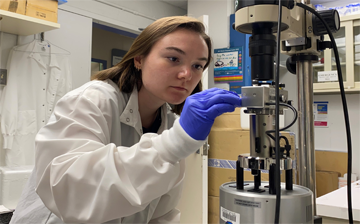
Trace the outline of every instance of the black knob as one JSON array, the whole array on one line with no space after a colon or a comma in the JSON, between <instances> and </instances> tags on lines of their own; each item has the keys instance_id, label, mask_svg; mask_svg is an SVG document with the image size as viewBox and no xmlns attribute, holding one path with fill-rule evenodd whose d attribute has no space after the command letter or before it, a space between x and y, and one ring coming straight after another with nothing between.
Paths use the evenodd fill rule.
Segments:
<instances>
[{"instance_id":1,"label":"black knob","mask_svg":"<svg viewBox=\"0 0 360 224\"><path fill-rule=\"evenodd\" d=\"M326 10L317 12L320 14L320 15L325 21L329 27L332 33L333 33L337 32L340 28L340 19L339 14L337 10L331 9L333 10ZM313 16L312 20L313 24L313 30L314 34L318 36L328 34L326 29L321 20L314 15Z\"/></svg>"},{"instance_id":2,"label":"black knob","mask_svg":"<svg viewBox=\"0 0 360 224\"><path fill-rule=\"evenodd\" d=\"M292 57L288 57L286 61L286 66L288 71L293 74L296 74L296 61L294 61L293 62Z\"/></svg>"}]
</instances>

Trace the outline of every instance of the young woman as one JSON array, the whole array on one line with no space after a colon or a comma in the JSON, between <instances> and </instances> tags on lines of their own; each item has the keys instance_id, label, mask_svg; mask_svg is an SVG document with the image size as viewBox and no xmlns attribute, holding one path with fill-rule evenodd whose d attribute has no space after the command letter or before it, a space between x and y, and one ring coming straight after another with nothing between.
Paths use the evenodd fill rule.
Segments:
<instances>
[{"instance_id":1,"label":"young woman","mask_svg":"<svg viewBox=\"0 0 360 224\"><path fill-rule=\"evenodd\" d=\"M184 159L201 147L209 133L215 118L222 113L232 111L241 104L241 100L237 94L219 89L212 89L201 92L201 79L203 71L209 65L211 54L211 40L205 33L204 25L195 19L186 16L161 18L150 25L137 37L129 51L119 64L94 76L92 81L70 92L59 100L47 125L40 130L36 138L36 165L10 223L179 223L180 212L175 208L180 198L184 176Z\"/></svg>"}]
</instances>

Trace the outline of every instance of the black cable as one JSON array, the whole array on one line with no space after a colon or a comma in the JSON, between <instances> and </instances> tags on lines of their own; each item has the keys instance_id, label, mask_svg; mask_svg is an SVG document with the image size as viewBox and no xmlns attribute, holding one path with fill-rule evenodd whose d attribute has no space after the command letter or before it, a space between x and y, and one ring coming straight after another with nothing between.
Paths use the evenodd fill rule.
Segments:
<instances>
[{"instance_id":1,"label":"black cable","mask_svg":"<svg viewBox=\"0 0 360 224\"><path fill-rule=\"evenodd\" d=\"M285 145L291 145L289 143L289 139L288 141L287 137L283 136L280 136L279 139L284 139L285 141Z\"/></svg>"},{"instance_id":2,"label":"black cable","mask_svg":"<svg viewBox=\"0 0 360 224\"><path fill-rule=\"evenodd\" d=\"M294 117L291 123L283 128L282 128L278 131L283 131L291 127L296 121L298 117L298 114L296 109L292 106L288 104L284 103L279 103L279 105L287 107L291 109L294 113ZM266 105L275 105L275 103L266 103ZM268 130L270 131L265 131L271 133L275 132L275 130L274 130Z\"/></svg>"},{"instance_id":3,"label":"black cable","mask_svg":"<svg viewBox=\"0 0 360 224\"><path fill-rule=\"evenodd\" d=\"M276 101L275 106L275 146L276 152L275 150L276 160L275 180L276 198L275 219L274 223L277 224L279 223L280 215L281 190L280 169L280 160L279 127L279 92L279 74L280 52L280 42L281 28L282 6L281 1L283 0L279 0L278 6L279 10L277 29L277 34L276 57L276 61L275 84L275 97Z\"/></svg>"},{"instance_id":4,"label":"black cable","mask_svg":"<svg viewBox=\"0 0 360 224\"><path fill-rule=\"evenodd\" d=\"M278 103L282 106L288 107L289 108L293 111L294 115L294 117L291 123L285 127L279 130L279 131L283 131L291 127L296 121L298 117L298 114L296 109L292 106L288 104L284 103ZM269 133L272 133L276 131L274 130L269 130L265 132L267 135L275 141L275 137ZM268 105L275 105L275 103L265 103ZM280 138L283 136L278 137Z\"/></svg>"},{"instance_id":5,"label":"black cable","mask_svg":"<svg viewBox=\"0 0 360 224\"><path fill-rule=\"evenodd\" d=\"M350 125L347 105L345 93L343 84L343 80L342 75L340 63L339 56L337 48L336 43L328 25L320 15L312 8L301 3L296 3L296 5L302 8L311 12L312 13L321 20L326 29L331 40L335 56L337 69L338 73L338 78L340 89L343 107L344 116L346 129L347 140L348 152L348 165L347 170L348 174L347 185L348 210L349 222L351 224L353 224L352 204L351 191L351 184L352 162L352 149L351 138Z\"/></svg>"},{"instance_id":6,"label":"black cable","mask_svg":"<svg viewBox=\"0 0 360 224\"><path fill-rule=\"evenodd\" d=\"M284 136L279 136L279 139L284 139L285 141L285 145L290 145L288 139ZM269 133L266 133L267 135L275 141L275 137Z\"/></svg>"}]
</instances>

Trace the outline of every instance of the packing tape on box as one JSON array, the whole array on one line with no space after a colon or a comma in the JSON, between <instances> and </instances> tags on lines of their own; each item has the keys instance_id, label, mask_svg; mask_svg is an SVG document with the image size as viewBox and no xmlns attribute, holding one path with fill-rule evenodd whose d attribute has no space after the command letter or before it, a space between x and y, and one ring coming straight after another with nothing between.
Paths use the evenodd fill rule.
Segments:
<instances>
[{"instance_id":1,"label":"packing tape on box","mask_svg":"<svg viewBox=\"0 0 360 224\"><path fill-rule=\"evenodd\" d=\"M236 168L236 161L229 160L215 159L208 159L208 167L218 168L233 169L235 170ZM267 170L261 170L262 173L264 173L268 174L270 172ZM245 168L244 167L244 171L251 171L251 169ZM282 174L282 171L281 172Z\"/></svg>"}]
</instances>

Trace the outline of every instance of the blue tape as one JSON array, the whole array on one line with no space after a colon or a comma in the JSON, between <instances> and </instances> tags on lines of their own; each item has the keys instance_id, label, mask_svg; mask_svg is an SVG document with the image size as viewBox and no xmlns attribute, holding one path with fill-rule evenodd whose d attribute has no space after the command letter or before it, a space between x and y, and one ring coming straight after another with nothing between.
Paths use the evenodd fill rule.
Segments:
<instances>
[{"instance_id":1,"label":"blue tape","mask_svg":"<svg viewBox=\"0 0 360 224\"><path fill-rule=\"evenodd\" d=\"M58 0L58 5L59 5L69 2L67 0Z\"/></svg>"}]
</instances>

